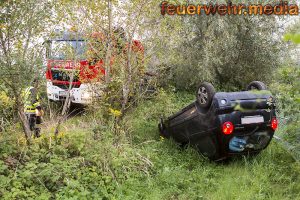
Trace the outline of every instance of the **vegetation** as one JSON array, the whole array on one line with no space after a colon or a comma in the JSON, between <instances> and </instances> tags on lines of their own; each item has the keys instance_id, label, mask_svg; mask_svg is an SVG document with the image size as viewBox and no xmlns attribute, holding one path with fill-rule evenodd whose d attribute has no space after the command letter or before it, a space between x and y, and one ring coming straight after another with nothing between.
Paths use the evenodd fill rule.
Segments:
<instances>
[{"instance_id":1,"label":"vegetation","mask_svg":"<svg viewBox=\"0 0 300 200\"><path fill-rule=\"evenodd\" d=\"M183 36L176 53L179 59L171 64L170 73L171 75L170 80L179 88L190 89L195 88L202 82L206 80L220 86L220 88L237 89L244 89L248 83L257 79L269 84L273 77L269 75L274 70L280 66L280 57L284 55L282 50L283 46L280 38L274 39L280 35L278 27L276 25L274 16L255 16L250 18L242 16L238 17L231 15L227 16L214 16L183 18L184 25L181 28L181 35ZM193 73L193 77L190 77L189 73ZM182 52L190 52L187 54L182 54Z\"/></svg>"},{"instance_id":2,"label":"vegetation","mask_svg":"<svg viewBox=\"0 0 300 200\"><path fill-rule=\"evenodd\" d=\"M181 149L172 141L159 139L157 125L157 118L163 113L167 114L172 113L193 100L193 95L182 93L174 94L162 91L154 100L144 102L129 113L122 122L122 126L112 131L113 124L109 124L105 127L99 127L97 123L93 124L91 113L75 117L64 123L60 139L56 145L53 140L53 135L47 133L54 127L49 125L42 138L35 140L33 145L29 147L25 145L20 133L15 133L9 136L4 135L9 141L1 140L0 153L1 157L0 166L0 194L3 199L46 199L50 198L65 199L77 198L82 199L123 199L253 199L297 199L300 193L299 182L300 178L299 165L280 145L273 140L270 146L255 158L243 157L221 165L209 161L200 155L192 148ZM98 133L96 139L94 133Z\"/></svg>"},{"instance_id":3,"label":"vegetation","mask_svg":"<svg viewBox=\"0 0 300 200\"><path fill-rule=\"evenodd\" d=\"M299 20L287 28L284 35L279 29L278 20L273 16L202 16L198 17L160 16L159 1L134 0L130 1L109 0L103 1L76 0L72 1L67 0L47 1L33 0L1 1L0 6L0 179L0 199L281 199L299 199L300 193L300 125L300 73L298 52L299 48ZM195 100L194 90L198 83L205 80L212 82L219 91L243 90L250 81L256 80L265 81L276 98L280 126L269 147L255 157L236 157L228 162L220 163L211 162L190 147L182 148L173 141L160 138L157 125L160 117L170 115ZM90 51L86 55L88 62L101 60L106 72L101 79L101 88L94 88L95 91L103 91L103 98L79 111L71 110L68 100L62 105L49 102L44 87L40 91L42 98L42 106L46 114L43 125L41 138L31 139L23 109L22 91L35 77L44 80L45 66L43 66L44 46L40 38L48 39L57 33L57 29L62 32L66 29L78 36L81 32L89 42ZM138 87L147 72L154 74L153 83L157 83L155 95L147 95ZM139 54L132 45L135 39L140 40L144 50ZM70 59L75 62L79 59L70 50ZM93 32L99 33L96 37L91 36ZM68 92L70 98L71 83Z\"/></svg>"},{"instance_id":4,"label":"vegetation","mask_svg":"<svg viewBox=\"0 0 300 200\"><path fill-rule=\"evenodd\" d=\"M283 138L281 142L283 146L290 151L296 160L300 160L300 147L299 143L300 139L300 128L299 124L300 120L300 115L299 111L300 107L300 83L299 81L300 75L299 58L296 52L296 58L290 60L287 65L280 68L277 72L275 76L275 80L270 88L273 88L278 100L278 106L280 113L279 113L282 120L281 127L282 125L282 131L278 135ZM297 47L299 47L300 41L300 22L299 20L293 25L288 28L289 31L283 37L284 41L291 41L293 47L292 49L297 51Z\"/></svg>"},{"instance_id":5,"label":"vegetation","mask_svg":"<svg viewBox=\"0 0 300 200\"><path fill-rule=\"evenodd\" d=\"M275 80L278 80L271 85L277 97L279 113L282 130L278 134L283 140L282 142L286 149L288 149L298 161L300 158L300 147L299 143L300 139L300 129L299 125L300 121L300 115L299 111L300 107L300 84L299 80L300 74L300 68L293 66L287 66L289 67L284 67L279 70Z\"/></svg>"},{"instance_id":6,"label":"vegetation","mask_svg":"<svg viewBox=\"0 0 300 200\"><path fill-rule=\"evenodd\" d=\"M34 77L40 76L43 56L41 43L38 39L42 36L43 25L46 25L49 19L51 6L47 2L27 1L16 2L10 1L1 1L0 5L1 7L1 18L0 22L1 26L0 37L0 44L1 49L0 54L1 57L0 62L0 87L2 92L13 101L23 128L26 138L30 141L30 132L23 109L22 94L23 86L29 84ZM40 23L42 19L45 23Z\"/></svg>"}]
</instances>

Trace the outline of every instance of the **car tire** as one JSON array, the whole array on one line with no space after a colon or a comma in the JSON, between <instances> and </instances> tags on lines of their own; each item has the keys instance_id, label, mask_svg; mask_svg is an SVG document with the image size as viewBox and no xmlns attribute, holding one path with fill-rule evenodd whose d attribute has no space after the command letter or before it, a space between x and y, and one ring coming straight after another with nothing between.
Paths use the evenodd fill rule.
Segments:
<instances>
[{"instance_id":1,"label":"car tire","mask_svg":"<svg viewBox=\"0 0 300 200\"><path fill-rule=\"evenodd\" d=\"M204 82L199 85L199 86L196 93L196 98L198 103L200 107L205 108L206 108L210 107L212 100L215 94L215 90L212 84L207 82Z\"/></svg>"},{"instance_id":2,"label":"car tire","mask_svg":"<svg viewBox=\"0 0 300 200\"><path fill-rule=\"evenodd\" d=\"M267 87L263 82L259 81L255 81L251 82L247 87L246 90L255 90L253 89L260 90L267 90Z\"/></svg>"}]
</instances>

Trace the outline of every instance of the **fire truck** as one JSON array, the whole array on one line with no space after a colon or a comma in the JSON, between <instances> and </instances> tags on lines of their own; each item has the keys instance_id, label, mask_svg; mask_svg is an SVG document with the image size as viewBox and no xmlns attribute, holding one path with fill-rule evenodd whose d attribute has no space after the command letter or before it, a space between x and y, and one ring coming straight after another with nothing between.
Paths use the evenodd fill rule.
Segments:
<instances>
[{"instance_id":1,"label":"fire truck","mask_svg":"<svg viewBox=\"0 0 300 200\"><path fill-rule=\"evenodd\" d=\"M46 46L46 52L47 68L46 72L47 88L47 95L50 101L65 101L69 91L70 93L70 102L72 103L85 105L91 103L96 99L101 97L104 86L105 87L104 83L105 69L104 62L105 64L105 58L96 58L88 59L88 53L94 52L99 50L95 50L95 46L92 48L88 39L79 35L66 32L60 35L60 37L55 37L45 42ZM134 39L131 43L133 52L143 56L144 49L140 41ZM103 34L97 33L92 35L92 39L97 39L99 43L105 44ZM116 42L121 53L125 53L124 51L129 45L125 42L121 48ZM114 61L114 55L111 55L110 65L112 65ZM101 48L100 44L96 47Z\"/></svg>"}]
</instances>

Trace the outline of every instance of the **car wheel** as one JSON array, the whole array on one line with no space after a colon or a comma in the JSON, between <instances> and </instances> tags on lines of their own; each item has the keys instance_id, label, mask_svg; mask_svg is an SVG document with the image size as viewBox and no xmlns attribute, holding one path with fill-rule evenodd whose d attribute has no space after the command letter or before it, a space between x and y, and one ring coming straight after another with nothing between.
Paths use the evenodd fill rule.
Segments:
<instances>
[{"instance_id":1,"label":"car wheel","mask_svg":"<svg viewBox=\"0 0 300 200\"><path fill-rule=\"evenodd\" d=\"M254 81L252 82L247 86L246 90L255 90L253 89L260 90L265 90L267 89L266 85L262 82L258 81Z\"/></svg>"},{"instance_id":2,"label":"car wheel","mask_svg":"<svg viewBox=\"0 0 300 200\"><path fill-rule=\"evenodd\" d=\"M199 103L200 107L204 108L208 108L211 104L213 97L215 93L215 89L214 89L213 85L207 82L202 82L198 88L196 95L197 102Z\"/></svg>"}]
</instances>

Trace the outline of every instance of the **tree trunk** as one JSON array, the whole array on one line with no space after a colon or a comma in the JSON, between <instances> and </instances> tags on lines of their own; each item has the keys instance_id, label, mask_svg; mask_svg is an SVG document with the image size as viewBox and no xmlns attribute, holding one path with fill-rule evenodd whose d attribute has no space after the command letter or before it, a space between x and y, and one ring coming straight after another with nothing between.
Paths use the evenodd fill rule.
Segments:
<instances>
[{"instance_id":1,"label":"tree trunk","mask_svg":"<svg viewBox=\"0 0 300 200\"><path fill-rule=\"evenodd\" d=\"M56 139L59 132L59 129L62 122L65 117L66 114L70 107L70 102L71 104L70 97L70 92L72 88L72 84L74 77L74 72L73 70L69 83L70 81L69 87L67 93L67 94L63 107L61 114L61 116L59 116L59 119L56 126L54 134ZM76 61L75 62L76 64Z\"/></svg>"},{"instance_id":2,"label":"tree trunk","mask_svg":"<svg viewBox=\"0 0 300 200\"><path fill-rule=\"evenodd\" d=\"M127 59L126 66L125 66L127 69L127 78L124 85L123 86L123 99L121 112L124 113L124 112L126 108L127 102L128 104L128 99L130 91L130 87L132 80L132 70L131 61L132 43L132 39L130 36L130 39L127 51ZM125 70L126 72L126 69Z\"/></svg>"},{"instance_id":3,"label":"tree trunk","mask_svg":"<svg viewBox=\"0 0 300 200\"><path fill-rule=\"evenodd\" d=\"M31 133L28 121L24 112L24 107L20 100L19 96L16 96L16 106L17 104L18 115L20 119L21 123L25 136L26 139L28 144L30 144L31 140Z\"/></svg>"},{"instance_id":4,"label":"tree trunk","mask_svg":"<svg viewBox=\"0 0 300 200\"><path fill-rule=\"evenodd\" d=\"M108 0L108 32L109 33L108 40L108 45L105 60L105 81L107 85L110 81L110 70L111 64L110 66L111 54L111 46L112 28L112 16L111 12L112 12L111 4L111 0Z\"/></svg>"}]
</instances>

